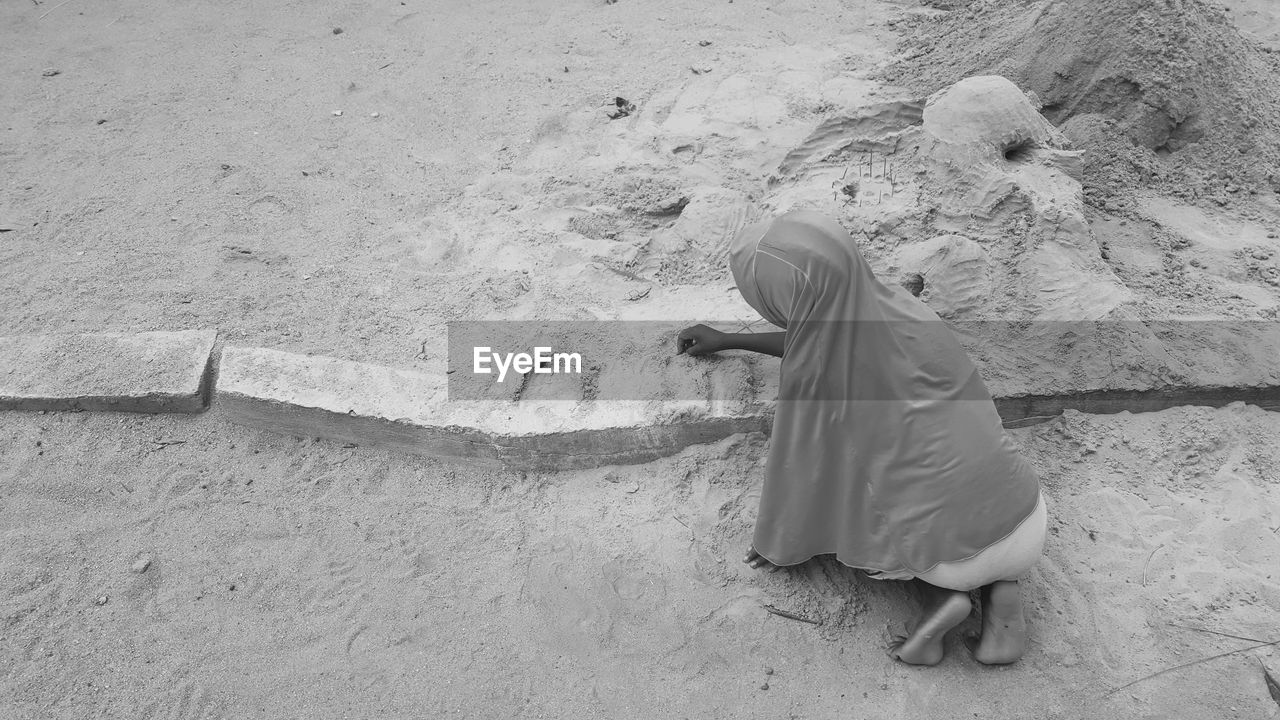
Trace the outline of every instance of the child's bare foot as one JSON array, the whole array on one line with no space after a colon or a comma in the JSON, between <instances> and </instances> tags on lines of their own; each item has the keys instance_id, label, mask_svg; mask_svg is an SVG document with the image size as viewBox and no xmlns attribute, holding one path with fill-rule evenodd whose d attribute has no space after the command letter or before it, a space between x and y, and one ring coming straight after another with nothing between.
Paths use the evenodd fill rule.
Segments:
<instances>
[{"instance_id":1,"label":"child's bare foot","mask_svg":"<svg viewBox=\"0 0 1280 720\"><path fill-rule=\"evenodd\" d=\"M753 569L767 568L771 572L777 571L778 567L762 556L755 550L754 546L750 546L743 562L747 564Z\"/></svg>"},{"instance_id":2,"label":"child's bare foot","mask_svg":"<svg viewBox=\"0 0 1280 720\"><path fill-rule=\"evenodd\" d=\"M909 636L897 636L887 649L889 656L906 663L920 665L935 665L943 659L943 640L946 633L966 619L973 608L967 593L939 588L920 581L927 595L920 614Z\"/></svg>"},{"instance_id":3,"label":"child's bare foot","mask_svg":"<svg viewBox=\"0 0 1280 720\"><path fill-rule=\"evenodd\" d=\"M1024 654L1027 638L1026 626L1018 583L1014 581L1000 581L981 588L982 632L976 643L968 643L975 659L985 664L1009 664L1019 659Z\"/></svg>"}]
</instances>

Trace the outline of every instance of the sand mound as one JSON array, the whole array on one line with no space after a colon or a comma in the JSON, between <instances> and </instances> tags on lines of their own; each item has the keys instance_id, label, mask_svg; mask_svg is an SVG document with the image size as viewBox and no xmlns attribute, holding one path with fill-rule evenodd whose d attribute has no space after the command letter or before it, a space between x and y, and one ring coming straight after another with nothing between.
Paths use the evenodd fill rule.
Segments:
<instances>
[{"instance_id":1,"label":"sand mound","mask_svg":"<svg viewBox=\"0 0 1280 720\"><path fill-rule=\"evenodd\" d=\"M885 277L923 276L923 298L948 319L1020 318L1094 320L1110 316L1132 298L1107 267L1085 221L1080 182L1080 153L1065 149L1065 138L1037 111L1034 102L1008 79L994 75L967 78L931 95L923 105L908 103L855 108L827 119L787 155L764 202L775 212L804 207L833 214L868 242L862 250Z\"/></svg>"},{"instance_id":2,"label":"sand mound","mask_svg":"<svg viewBox=\"0 0 1280 720\"><path fill-rule=\"evenodd\" d=\"M964 8L929 16L913 15L898 25L907 30L906 59L886 71L889 79L928 94L970 75L1000 74L1038 95L1044 115L1088 153L1085 184L1092 202L1102 204L1114 193L1124 207L1124 189L1136 180L1194 198L1211 197L1226 205L1237 192L1280 182L1280 91L1277 59L1241 36L1223 11L1198 0L1171 0L1157 4L1143 0L1042 0L1030 3L1007 0L981 0L947 4Z\"/></svg>"},{"instance_id":3,"label":"sand mound","mask_svg":"<svg viewBox=\"0 0 1280 720\"><path fill-rule=\"evenodd\" d=\"M941 142L953 145L977 145L991 148L1007 156L1026 146L1054 144L1056 134L1050 124L1009 80L1000 76L978 76L965 79L937 93L929 99L923 118L925 131Z\"/></svg>"}]
</instances>

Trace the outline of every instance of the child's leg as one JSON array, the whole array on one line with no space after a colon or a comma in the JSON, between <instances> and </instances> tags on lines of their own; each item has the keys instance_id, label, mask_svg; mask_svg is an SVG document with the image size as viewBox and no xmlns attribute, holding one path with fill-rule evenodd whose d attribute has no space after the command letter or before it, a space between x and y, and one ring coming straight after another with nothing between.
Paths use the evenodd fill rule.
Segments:
<instances>
[{"instance_id":1,"label":"child's leg","mask_svg":"<svg viewBox=\"0 0 1280 720\"><path fill-rule=\"evenodd\" d=\"M970 646L973 656L980 662L987 664L1006 664L1014 662L1022 656L1027 643L1027 631L1018 581L999 581L985 586L981 589L982 629L980 638L976 644Z\"/></svg>"},{"instance_id":2,"label":"child's leg","mask_svg":"<svg viewBox=\"0 0 1280 720\"><path fill-rule=\"evenodd\" d=\"M1014 579L1028 572L1041 555L1046 536L1047 514L1043 496L1032 514L1008 537L973 558L953 563L941 563L932 570L921 575L921 579L942 587L958 589L981 588L982 634L978 641L969 645L976 659L987 664L1008 664L1019 659L1026 647L1027 633L1018 582Z\"/></svg>"},{"instance_id":3,"label":"child's leg","mask_svg":"<svg viewBox=\"0 0 1280 720\"><path fill-rule=\"evenodd\" d=\"M967 618L971 610L971 603L967 592L949 590L931 585L923 581L916 581L924 594L921 612L908 636L895 638L888 649L891 657L910 664L925 665L936 665L943 657L943 642L945 634Z\"/></svg>"}]
</instances>

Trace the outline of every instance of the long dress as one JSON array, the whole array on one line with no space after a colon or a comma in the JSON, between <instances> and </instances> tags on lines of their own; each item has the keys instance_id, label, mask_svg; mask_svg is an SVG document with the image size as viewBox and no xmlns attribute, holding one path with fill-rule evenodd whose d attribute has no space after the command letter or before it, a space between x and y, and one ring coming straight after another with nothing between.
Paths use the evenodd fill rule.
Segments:
<instances>
[{"instance_id":1,"label":"long dress","mask_svg":"<svg viewBox=\"0 0 1280 720\"><path fill-rule=\"evenodd\" d=\"M1036 511L1044 524L1038 477L1006 436L990 396L969 357L939 317L913 295L878 282L850 235L836 221L818 213L798 211L746 227L734 237L729 258L739 291L765 319L786 330L779 394L754 539L755 551L777 565L799 564L818 554L834 554L843 564L891 577L922 576L941 564L967 561L1012 535Z\"/></svg>"}]
</instances>

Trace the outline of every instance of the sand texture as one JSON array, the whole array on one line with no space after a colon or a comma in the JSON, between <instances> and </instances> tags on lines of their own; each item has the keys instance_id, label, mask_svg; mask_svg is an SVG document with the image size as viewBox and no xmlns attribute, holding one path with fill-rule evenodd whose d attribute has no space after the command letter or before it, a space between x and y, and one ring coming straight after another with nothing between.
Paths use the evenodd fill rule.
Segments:
<instances>
[{"instance_id":1,"label":"sand texture","mask_svg":"<svg viewBox=\"0 0 1280 720\"><path fill-rule=\"evenodd\" d=\"M1271 640L1279 607L1276 415L1241 406L1221 410L1187 409L1142 415L1087 416L1078 413L1013 435L1043 477L1052 521L1046 555L1026 582L1033 643L1022 663L997 671L974 664L955 637L943 666L925 671L893 664L880 651L887 626L900 629L917 602L899 582L876 582L823 560L774 574L751 572L742 564L762 479L763 443L749 435L641 466L550 474L479 471L344 444L266 435L232 426L216 410L191 420L141 416L0 414L5 440L0 461L3 606L0 700L10 718L436 716L749 718L913 715L1072 718L1275 716L1257 663L1280 664L1273 648L1230 656L1107 693L1153 672L1252 644L1177 627L1184 626ZM821 624L810 624L769 614L766 604Z\"/></svg>"},{"instance_id":2,"label":"sand texture","mask_svg":"<svg viewBox=\"0 0 1280 720\"><path fill-rule=\"evenodd\" d=\"M1021 663L997 670L974 663L955 633L941 665L925 670L894 664L882 650L917 608L904 583L875 581L822 559L773 575L743 566L769 442L766 433L701 434L688 418L730 418L772 402L777 363L733 354L711 361L674 356L674 338L640 323L708 322L724 330L773 330L740 299L725 262L726 242L743 224L797 207L834 214L883 280L908 285L957 329L996 394L1085 393L1200 386L1259 387L1278 382L1280 291L1278 15L1268 0L1167 1L859 0L684 2L273 4L17 1L0 4L0 169L0 337L217 330L229 379L227 400L196 416L0 411L0 718L558 718L1277 718L1263 669L1280 674L1275 618L1280 615L1278 415L1247 405L1063 417L1011 433L1043 477L1051 524L1046 555L1025 582L1032 643ZM605 357L578 386L537 378L492 391L481 410L439 404L449 368L450 322L579 321ZM634 465L552 471L495 466L494 438L552 438L572 421L600 431L655 417L695 433L681 452ZM442 417L486 428L486 452L445 462L413 455L388 424L429 425ZM589 413L603 390L639 387L638 414ZM330 421L353 410L360 432L340 436ZM69 346L40 361L82 371Z\"/></svg>"}]
</instances>

